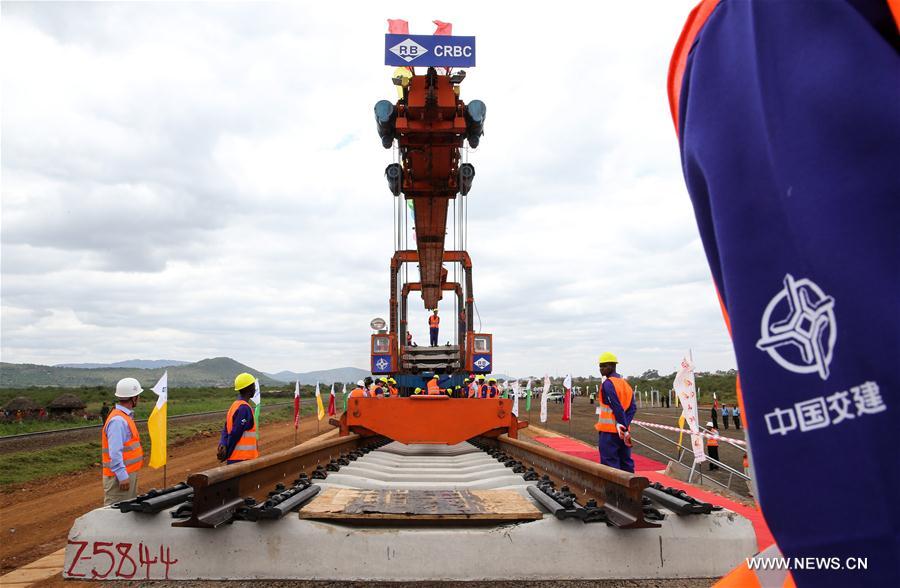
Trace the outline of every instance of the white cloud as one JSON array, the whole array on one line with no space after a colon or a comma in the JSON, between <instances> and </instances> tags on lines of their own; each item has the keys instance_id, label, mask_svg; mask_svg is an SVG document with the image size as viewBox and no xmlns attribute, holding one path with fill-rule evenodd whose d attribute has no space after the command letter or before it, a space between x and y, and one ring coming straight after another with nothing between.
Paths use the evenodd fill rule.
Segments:
<instances>
[{"instance_id":1,"label":"white cloud","mask_svg":"<svg viewBox=\"0 0 900 588\"><path fill-rule=\"evenodd\" d=\"M455 33L478 35L479 64L463 83L463 99L482 98L489 108L482 146L468 155L478 172L469 201L468 243L475 265L475 295L483 326L495 335L497 369L508 373L589 372L600 350L616 350L627 374L655 367L667 372L689 346L702 369L734 367L681 174L664 88L668 57L693 0L653 4L574 3L517 5L514 12L474 2L380 6L363 2L353 8L295 3L161 4L5 4L2 26L2 360L44 363L171 357L189 360L225 354L264 370L307 370L346 365L367 366L368 321L386 315L393 204L382 175L393 154L381 148L370 112L375 101L395 95L381 60L384 18L408 18L414 32L430 33L432 17L455 23ZM426 316L417 297L410 298L412 330L424 341ZM450 317L454 302L450 296L442 306Z\"/></svg>"}]
</instances>

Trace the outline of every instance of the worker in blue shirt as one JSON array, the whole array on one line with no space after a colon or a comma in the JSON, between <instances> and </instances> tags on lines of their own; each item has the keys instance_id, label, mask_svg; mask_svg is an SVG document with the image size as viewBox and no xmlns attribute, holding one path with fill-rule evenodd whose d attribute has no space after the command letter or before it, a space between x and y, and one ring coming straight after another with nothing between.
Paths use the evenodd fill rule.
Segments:
<instances>
[{"instance_id":1,"label":"worker in blue shirt","mask_svg":"<svg viewBox=\"0 0 900 588\"><path fill-rule=\"evenodd\" d=\"M138 475L143 463L143 452L138 431L134 422L133 411L137 404L142 388L135 378L123 378L117 383L115 395L117 399L115 407L109 414L101 431L102 465L104 492L104 506L133 498L137 495Z\"/></svg>"},{"instance_id":2,"label":"worker in blue shirt","mask_svg":"<svg viewBox=\"0 0 900 588\"><path fill-rule=\"evenodd\" d=\"M248 402L255 393L256 387L256 379L250 373L242 373L235 378L235 389L238 393L238 397L233 403L226 416L226 422L222 430L217 452L218 461L226 461L228 465L258 457L257 434L253 410Z\"/></svg>"},{"instance_id":3,"label":"worker in blue shirt","mask_svg":"<svg viewBox=\"0 0 900 588\"><path fill-rule=\"evenodd\" d=\"M605 379L601 387L601 395L599 399L598 423L594 427L599 433L598 442L601 464L634 473L634 464L631 454L631 438L629 427L636 411L636 405L633 399L633 390L628 382L616 372L617 358L613 353L605 352L599 358L598 363L601 374Z\"/></svg>"}]
</instances>

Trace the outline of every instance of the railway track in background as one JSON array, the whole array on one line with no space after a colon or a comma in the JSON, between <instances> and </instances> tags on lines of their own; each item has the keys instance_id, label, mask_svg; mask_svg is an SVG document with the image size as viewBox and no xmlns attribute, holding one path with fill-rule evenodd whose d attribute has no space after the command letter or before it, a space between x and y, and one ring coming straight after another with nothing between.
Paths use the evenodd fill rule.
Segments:
<instances>
[{"instance_id":1,"label":"railway track in background","mask_svg":"<svg viewBox=\"0 0 900 588\"><path fill-rule=\"evenodd\" d=\"M102 423L82 426L1 436L0 437L0 452L43 449L74 442L96 440ZM167 416L168 422L177 421L185 424L205 422L227 413L227 409ZM276 409L294 405L291 401L283 403L269 404L261 406L261 412L266 413ZM146 431L146 425L147 419L140 419L135 421L141 431Z\"/></svg>"}]
</instances>

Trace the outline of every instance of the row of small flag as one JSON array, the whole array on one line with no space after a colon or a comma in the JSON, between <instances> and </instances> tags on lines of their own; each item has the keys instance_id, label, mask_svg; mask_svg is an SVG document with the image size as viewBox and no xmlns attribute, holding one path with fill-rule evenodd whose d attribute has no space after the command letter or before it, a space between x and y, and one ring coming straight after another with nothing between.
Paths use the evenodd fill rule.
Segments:
<instances>
[{"instance_id":1,"label":"row of small flag","mask_svg":"<svg viewBox=\"0 0 900 588\"><path fill-rule=\"evenodd\" d=\"M168 376L167 370L152 389L157 396L157 401L148 419L148 426L151 442L149 466L156 469L167 464L167 422ZM317 382L315 391L317 419L321 421L326 416L336 416L336 398L335 385L331 384L327 409L323 401L319 383ZM563 414L563 422L571 419L571 401L572 385L571 376L566 375L563 385L565 390ZM295 383L294 398L294 427L298 430L300 422L300 386L299 381ZM254 418L258 428L261 399L260 388L258 378L255 383L255 392L251 400L254 405ZM517 379L512 385L513 399L513 414L519 415L519 383ZM531 411L532 393L532 380L529 378L526 388L526 402L525 411ZM547 394L542 394L540 421L547 422ZM346 382L344 383L342 394L345 411L346 411L348 394ZM544 376L544 391L550 390L550 377Z\"/></svg>"}]
</instances>

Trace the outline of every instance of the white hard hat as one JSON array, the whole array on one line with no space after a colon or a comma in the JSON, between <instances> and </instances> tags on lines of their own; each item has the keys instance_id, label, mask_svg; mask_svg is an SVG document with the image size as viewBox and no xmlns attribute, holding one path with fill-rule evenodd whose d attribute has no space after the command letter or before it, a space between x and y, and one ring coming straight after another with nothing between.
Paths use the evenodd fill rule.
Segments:
<instances>
[{"instance_id":1,"label":"white hard hat","mask_svg":"<svg viewBox=\"0 0 900 588\"><path fill-rule=\"evenodd\" d=\"M360 387L364 386L364 381L362 380L358 380L357 382L357 386L361 386Z\"/></svg>"},{"instance_id":2,"label":"white hard hat","mask_svg":"<svg viewBox=\"0 0 900 588\"><path fill-rule=\"evenodd\" d=\"M707 422L705 426L709 428L713 427L713 423L710 421L711 422Z\"/></svg>"},{"instance_id":3,"label":"white hard hat","mask_svg":"<svg viewBox=\"0 0 900 588\"><path fill-rule=\"evenodd\" d=\"M123 378L117 383L116 387L115 396L119 398L131 398L140 394L143 390L138 381L134 378Z\"/></svg>"}]
</instances>

